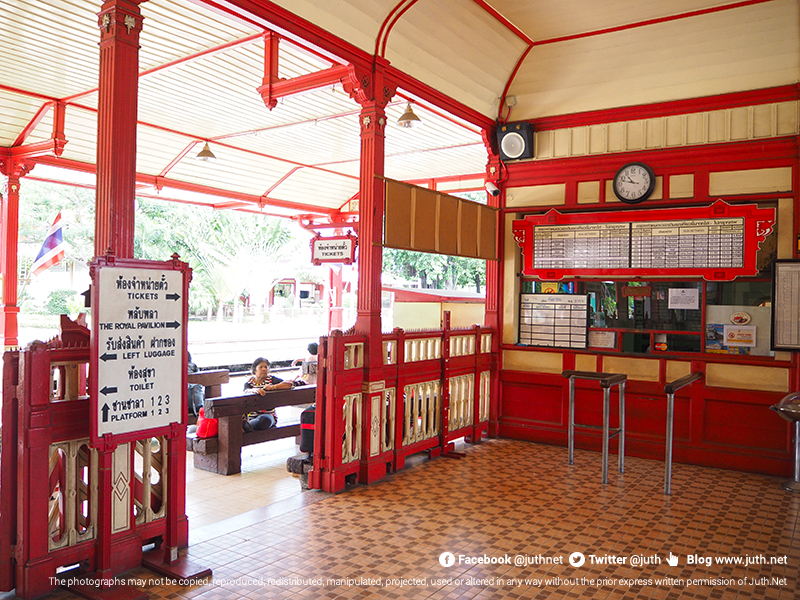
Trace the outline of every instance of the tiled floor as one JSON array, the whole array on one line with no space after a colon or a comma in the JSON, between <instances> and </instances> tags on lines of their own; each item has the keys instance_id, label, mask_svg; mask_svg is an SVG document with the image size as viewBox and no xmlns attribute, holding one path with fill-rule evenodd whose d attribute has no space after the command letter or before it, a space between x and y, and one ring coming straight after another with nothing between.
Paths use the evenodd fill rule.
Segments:
<instances>
[{"instance_id":1,"label":"tiled floor","mask_svg":"<svg viewBox=\"0 0 800 600\"><path fill-rule=\"evenodd\" d=\"M250 472L213 486L219 507L252 495L257 499L282 498L273 504L199 528L195 523L213 512L201 510L202 501L188 500L199 511L192 522L190 557L213 570L213 580L187 588L166 584L144 568L127 575L141 580L153 598L216 600L306 598L514 599L754 599L789 600L798 596L800 557L800 495L785 492L776 478L681 465L673 467L673 496L663 496L663 463L628 457L624 476L612 470L608 486L600 484L600 455L577 450L575 466L567 466L567 449L505 440L490 440L465 448L465 458L422 461L376 485L356 488L335 496L312 492L300 494L298 481L276 476L272 487L291 493L292 484L299 492L287 496L254 485L243 491ZM513 564L465 564L462 557L487 560L509 557ZM753 565L716 564L727 557L753 559ZM452 552L457 563L449 568L439 563L443 552ZM582 552L587 562L579 567L570 566L570 555ZM687 564L689 554L710 560L712 564ZM60 600L76 597L63 589L50 597ZM671 552L679 558L677 567L666 564ZM194 483L210 481L194 472ZM527 556L533 564L514 565Z\"/></svg>"},{"instance_id":2,"label":"tiled floor","mask_svg":"<svg viewBox=\"0 0 800 600\"><path fill-rule=\"evenodd\" d=\"M186 512L193 531L264 506L273 504L301 495L300 482L285 470L286 459L299 453L293 437L266 443L243 447L242 455L242 472L236 475L224 476L193 468L192 454L187 452L187 487Z\"/></svg>"}]
</instances>

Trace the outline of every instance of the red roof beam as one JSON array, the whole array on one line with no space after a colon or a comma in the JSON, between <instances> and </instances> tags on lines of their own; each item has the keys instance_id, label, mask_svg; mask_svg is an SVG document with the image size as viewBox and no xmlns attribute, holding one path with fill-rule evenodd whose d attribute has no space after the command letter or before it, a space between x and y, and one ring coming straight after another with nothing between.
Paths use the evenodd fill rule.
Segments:
<instances>
[{"instance_id":1,"label":"red roof beam","mask_svg":"<svg viewBox=\"0 0 800 600\"><path fill-rule=\"evenodd\" d=\"M23 129L12 144L11 147L21 146L33 131L47 114L54 103L52 102L47 102L42 105L34 116Z\"/></svg>"},{"instance_id":2,"label":"red roof beam","mask_svg":"<svg viewBox=\"0 0 800 600\"><path fill-rule=\"evenodd\" d=\"M211 55L245 44L255 41L262 37L262 33L257 33L216 46L201 51L157 66L150 69L144 70L139 73L139 78L173 67L194 61L200 58ZM97 92L99 88L94 88L61 99L66 102L70 102Z\"/></svg>"},{"instance_id":3,"label":"red roof beam","mask_svg":"<svg viewBox=\"0 0 800 600\"><path fill-rule=\"evenodd\" d=\"M9 148L9 155L14 158L20 159L25 158L34 158L52 154L60 157L67 142L65 139L50 139L45 141L28 144L21 146L17 146Z\"/></svg>"},{"instance_id":4,"label":"red roof beam","mask_svg":"<svg viewBox=\"0 0 800 600\"><path fill-rule=\"evenodd\" d=\"M226 14L235 16L245 22L278 32L285 39L289 39L302 48L315 50L322 56L334 63L350 63L371 73L375 57L366 51L338 37L321 27L314 24L267 0L203 0L203 4ZM400 71L391 65L386 70L387 79L423 100L427 101L480 128L493 128L496 124L493 119L451 98L445 94Z\"/></svg>"},{"instance_id":5,"label":"red roof beam","mask_svg":"<svg viewBox=\"0 0 800 600\"><path fill-rule=\"evenodd\" d=\"M349 67L343 65L337 65L317 72L299 76L294 78L269 82L257 88L263 99L268 109L272 110L277 104L278 99L284 97L317 89L341 82L348 74Z\"/></svg>"},{"instance_id":6,"label":"red roof beam","mask_svg":"<svg viewBox=\"0 0 800 600\"><path fill-rule=\"evenodd\" d=\"M199 193L260 205L268 203L272 206L305 212L310 212L325 215L338 213L338 209L324 208L248 194L239 192L230 191L199 184L195 184L152 175L136 173L136 182L151 185L158 189L166 187L191 192ZM38 156L31 159L35 163L69 169L81 172L96 174L95 164L49 156Z\"/></svg>"}]
</instances>

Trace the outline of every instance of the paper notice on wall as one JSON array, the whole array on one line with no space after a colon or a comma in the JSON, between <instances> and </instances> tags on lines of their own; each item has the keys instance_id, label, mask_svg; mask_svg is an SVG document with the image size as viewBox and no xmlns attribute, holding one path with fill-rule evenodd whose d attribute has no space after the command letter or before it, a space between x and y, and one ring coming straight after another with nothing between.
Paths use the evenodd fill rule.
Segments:
<instances>
[{"instance_id":1,"label":"paper notice on wall","mask_svg":"<svg viewBox=\"0 0 800 600\"><path fill-rule=\"evenodd\" d=\"M695 310L699 309L699 288L669 288L668 309L684 309Z\"/></svg>"},{"instance_id":2,"label":"paper notice on wall","mask_svg":"<svg viewBox=\"0 0 800 600\"><path fill-rule=\"evenodd\" d=\"M756 326L751 326L725 325L723 334L724 338L724 344L728 346L733 346L756 347Z\"/></svg>"}]
</instances>

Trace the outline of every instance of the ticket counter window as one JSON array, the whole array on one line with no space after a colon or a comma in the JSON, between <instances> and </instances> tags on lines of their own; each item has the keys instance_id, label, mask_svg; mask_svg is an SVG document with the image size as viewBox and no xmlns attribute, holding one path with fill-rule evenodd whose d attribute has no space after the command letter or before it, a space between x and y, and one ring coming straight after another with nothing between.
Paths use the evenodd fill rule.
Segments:
<instances>
[{"instance_id":1,"label":"ticket counter window","mask_svg":"<svg viewBox=\"0 0 800 600\"><path fill-rule=\"evenodd\" d=\"M529 280L522 282L522 294L578 294L587 297L587 349L638 354L667 353L692 353L741 354L769 356L769 332L771 283L764 280L751 280L707 283L703 281L584 281L544 282ZM757 320L756 329L748 324L750 319ZM732 343L726 344L726 336L732 336Z\"/></svg>"}]
</instances>

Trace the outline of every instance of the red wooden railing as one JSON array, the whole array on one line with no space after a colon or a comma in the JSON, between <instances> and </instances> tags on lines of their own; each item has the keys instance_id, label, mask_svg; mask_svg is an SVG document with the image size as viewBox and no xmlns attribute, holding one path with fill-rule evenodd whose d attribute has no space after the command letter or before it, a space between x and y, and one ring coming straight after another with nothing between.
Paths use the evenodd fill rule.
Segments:
<instances>
[{"instance_id":1,"label":"red wooden railing","mask_svg":"<svg viewBox=\"0 0 800 600\"><path fill-rule=\"evenodd\" d=\"M116 447L111 466L115 478L111 504L104 507L99 488L100 450L90 447L88 369L90 348L88 329L76 332L65 333L45 344L38 341L24 350L6 352L3 357L2 448L0 455L0 592L14 589L20 598L38 598L57 588L56 575L59 568L77 566L81 573L96 571L100 529L103 518L111 519L113 552L111 570L114 575L139 567L143 561L143 545L165 539L169 509L178 513L178 540L181 548L189 544L183 487L169 499L166 483L170 477L185 481L185 433L180 431L173 437L146 438Z\"/></svg>"},{"instance_id":2,"label":"red wooden railing","mask_svg":"<svg viewBox=\"0 0 800 600\"><path fill-rule=\"evenodd\" d=\"M477 443L488 430L492 389L491 382L496 375L496 354L492 353L492 329L477 326L461 330L449 329L446 318L445 329L425 332L405 332L399 328L381 338L383 364L367 369L368 339L359 335L346 335L336 331L329 338L322 338L319 353L315 441L313 469L309 476L309 488L332 492L342 491L347 481L367 483L375 472L403 470L407 456L421 452L436 456L451 449L453 441L462 437Z\"/></svg>"}]
</instances>

